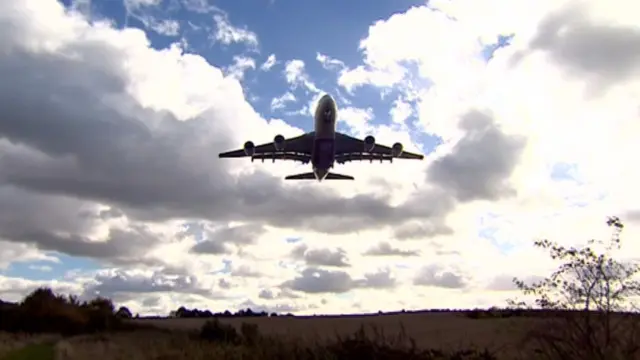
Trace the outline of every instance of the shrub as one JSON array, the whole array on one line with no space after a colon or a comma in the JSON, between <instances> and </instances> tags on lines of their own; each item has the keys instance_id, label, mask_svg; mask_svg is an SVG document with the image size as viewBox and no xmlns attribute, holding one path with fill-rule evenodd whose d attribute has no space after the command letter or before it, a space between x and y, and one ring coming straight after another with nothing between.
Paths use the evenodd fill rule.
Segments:
<instances>
[{"instance_id":1,"label":"shrub","mask_svg":"<svg viewBox=\"0 0 640 360\"><path fill-rule=\"evenodd\" d=\"M364 326L361 326L359 330L347 337L338 337L326 347L331 358L339 360L360 359L377 359L381 360L394 359L435 360L444 360L448 359L463 360L496 360L495 356L487 350L479 351L474 349L451 352L446 352L435 349L418 349L414 340L407 336L403 328L397 335L390 337L385 336L384 332L376 327L372 327L374 335L370 337L366 335Z\"/></svg>"},{"instance_id":2,"label":"shrub","mask_svg":"<svg viewBox=\"0 0 640 360\"><path fill-rule=\"evenodd\" d=\"M241 327L241 332L242 338L245 343L249 345L256 345L261 338L259 330L257 324L242 322Z\"/></svg>"},{"instance_id":3,"label":"shrub","mask_svg":"<svg viewBox=\"0 0 640 360\"><path fill-rule=\"evenodd\" d=\"M528 341L533 343L540 358L555 359L583 359L606 360L635 358L640 352L640 323L636 316L620 312L632 297L640 295L640 284L634 279L640 270L637 264L620 262L612 258L612 250L620 250L621 242L619 236L623 228L622 222L616 217L608 218L607 225L613 228L613 235L609 242L590 240L585 248L567 248L549 240L535 241L535 246L547 250L551 258L564 262L550 276L539 282L529 285L518 279L514 279L515 285L527 295L534 296L536 305L542 309L541 315L553 318L547 320L543 328L535 329L529 334ZM510 300L511 305L528 306L525 302ZM600 251L594 248L602 244Z\"/></svg>"},{"instance_id":4,"label":"shrub","mask_svg":"<svg viewBox=\"0 0 640 360\"><path fill-rule=\"evenodd\" d=\"M200 334L200 338L204 340L215 342L228 343L234 344L239 343L240 337L236 330L232 325L220 323L220 321L216 318L212 319L205 322L201 329Z\"/></svg>"},{"instance_id":5,"label":"shrub","mask_svg":"<svg viewBox=\"0 0 640 360\"><path fill-rule=\"evenodd\" d=\"M65 335L74 335L84 333L115 330L119 329L122 324L119 318L115 316L113 303L108 299L99 297L88 302L81 303L76 297L72 296L67 297L55 294L51 289L42 287L35 290L24 298L21 303L10 307L3 306L0 310L0 330L11 332L44 333L59 333Z\"/></svg>"}]
</instances>

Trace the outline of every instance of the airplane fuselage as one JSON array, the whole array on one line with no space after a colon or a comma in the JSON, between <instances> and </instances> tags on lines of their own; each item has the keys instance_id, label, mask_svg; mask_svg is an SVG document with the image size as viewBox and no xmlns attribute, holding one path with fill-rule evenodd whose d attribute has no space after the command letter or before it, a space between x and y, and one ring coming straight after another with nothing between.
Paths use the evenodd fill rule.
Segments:
<instances>
[{"instance_id":1,"label":"airplane fuselage","mask_svg":"<svg viewBox=\"0 0 640 360\"><path fill-rule=\"evenodd\" d=\"M333 98L329 95L324 95L318 102L314 116L314 124L315 136L311 160L314 175L318 181L322 181L327 175L334 164L335 158L335 138L337 114L337 106Z\"/></svg>"}]
</instances>

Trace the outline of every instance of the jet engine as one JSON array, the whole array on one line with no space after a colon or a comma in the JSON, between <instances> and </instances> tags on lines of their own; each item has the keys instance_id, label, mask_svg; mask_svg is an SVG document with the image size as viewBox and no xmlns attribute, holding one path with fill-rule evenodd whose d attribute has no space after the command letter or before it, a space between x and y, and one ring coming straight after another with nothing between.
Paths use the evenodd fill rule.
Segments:
<instances>
[{"instance_id":1,"label":"jet engine","mask_svg":"<svg viewBox=\"0 0 640 360\"><path fill-rule=\"evenodd\" d=\"M373 136L369 135L364 139L364 152L370 152L374 149L375 145L375 139Z\"/></svg>"},{"instance_id":2,"label":"jet engine","mask_svg":"<svg viewBox=\"0 0 640 360\"><path fill-rule=\"evenodd\" d=\"M279 134L280 135L276 135L274 139L274 145L277 151L283 151L285 146L285 140L284 136Z\"/></svg>"},{"instance_id":3,"label":"jet engine","mask_svg":"<svg viewBox=\"0 0 640 360\"><path fill-rule=\"evenodd\" d=\"M255 152L255 146L253 142L251 141L247 141L244 145L244 151L247 156L253 156Z\"/></svg>"},{"instance_id":4,"label":"jet engine","mask_svg":"<svg viewBox=\"0 0 640 360\"><path fill-rule=\"evenodd\" d=\"M397 142L392 147L392 156L394 157L398 157L402 154L403 150L403 146L401 143Z\"/></svg>"}]
</instances>

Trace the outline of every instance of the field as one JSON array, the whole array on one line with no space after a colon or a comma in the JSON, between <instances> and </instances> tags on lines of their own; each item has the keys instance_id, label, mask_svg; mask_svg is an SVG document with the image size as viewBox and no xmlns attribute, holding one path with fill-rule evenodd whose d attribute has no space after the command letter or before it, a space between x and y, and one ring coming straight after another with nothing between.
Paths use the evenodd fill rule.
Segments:
<instances>
[{"instance_id":1,"label":"field","mask_svg":"<svg viewBox=\"0 0 640 360\"><path fill-rule=\"evenodd\" d=\"M460 313L427 313L337 317L269 317L220 319L220 323L231 325L241 333L242 324L255 324L263 337L275 338L286 344L298 344L303 347L310 348L335 342L337 336L345 338L363 328L368 339L377 344L387 343L393 348L408 348L411 344L410 339L414 339L416 347L424 349L438 349L454 353L463 349L487 349L499 359L516 359L523 352L519 345L526 335L528 329L544 320L532 318L505 318L471 319ZM215 342L203 342L193 336L199 332L207 319L131 319L131 323L147 329L110 334L83 335L66 338L47 336L23 337L6 334L1 335L0 359L19 360L34 358L35 351L34 344L50 344L52 355L48 355L39 348L38 359L74 360L98 358L107 360L124 359L140 360L145 359L167 360L174 359L262 359L281 358L251 347ZM421 359L448 359L452 357L417 357ZM22 356L14 350L23 348ZM25 347L34 350L24 354ZM276 351L295 352L291 350L281 349ZM481 359L476 356L462 359ZM377 358L396 358L385 356Z\"/></svg>"},{"instance_id":2,"label":"field","mask_svg":"<svg viewBox=\"0 0 640 360\"><path fill-rule=\"evenodd\" d=\"M445 359L469 360L508 359L536 359L541 357L534 352L535 342L528 341L532 330L541 329L546 332L552 329L550 323L559 320L544 313L523 316L470 318L468 312L422 312L417 313L332 317L244 317L214 319L215 330L203 337L203 329L212 319L182 318L135 319L126 320L126 329L113 332L104 332L64 337L57 335L39 335L29 336L0 333L0 360L79 360L84 359L125 360L242 359L382 359L410 358L418 360ZM238 338L228 337L230 327L237 331ZM411 351L413 343L417 349L438 350L429 352ZM631 356L624 359L638 358Z\"/></svg>"},{"instance_id":3,"label":"field","mask_svg":"<svg viewBox=\"0 0 640 360\"><path fill-rule=\"evenodd\" d=\"M508 351L524 339L528 330L536 323L540 323L541 319L529 318L515 318L471 319L460 313L423 313L384 315L336 317L285 317L263 318L232 318L219 320L239 329L242 322L256 324L261 333L287 338L300 338L305 341L312 341L325 339L332 340L337 335L344 336L355 333L363 324L368 336L375 336L373 329L384 332L385 337L393 337L404 332L406 336L415 340L417 346L423 348L434 348L450 350L473 347L486 348L497 351ZM175 330L198 330L204 323L204 319L152 319L137 321L143 324L150 324L163 328Z\"/></svg>"}]
</instances>

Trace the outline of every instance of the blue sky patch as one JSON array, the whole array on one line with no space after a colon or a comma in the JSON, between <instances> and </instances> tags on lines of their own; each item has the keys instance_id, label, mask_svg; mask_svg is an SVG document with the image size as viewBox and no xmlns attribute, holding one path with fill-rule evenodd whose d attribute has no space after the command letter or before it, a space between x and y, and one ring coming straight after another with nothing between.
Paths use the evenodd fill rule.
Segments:
<instances>
[{"instance_id":1,"label":"blue sky patch","mask_svg":"<svg viewBox=\"0 0 640 360\"><path fill-rule=\"evenodd\" d=\"M496 51L501 48L509 46L514 36L513 34L509 35L499 35L497 40L495 43L485 46L483 50L482 54L486 61L488 61L492 59Z\"/></svg>"},{"instance_id":2,"label":"blue sky patch","mask_svg":"<svg viewBox=\"0 0 640 360\"><path fill-rule=\"evenodd\" d=\"M551 170L551 174L550 175L553 180L572 180L577 181L576 176L577 168L577 164L571 164L563 162L558 163L554 164Z\"/></svg>"},{"instance_id":3,"label":"blue sky patch","mask_svg":"<svg viewBox=\"0 0 640 360\"><path fill-rule=\"evenodd\" d=\"M8 268L3 272L3 276L23 278L36 281L46 281L64 278L67 273L71 271L77 271L88 272L98 270L102 267L99 262L86 258L71 256L55 252L47 253L47 255L58 258L60 262L44 261L18 262L10 264Z\"/></svg>"}]
</instances>

